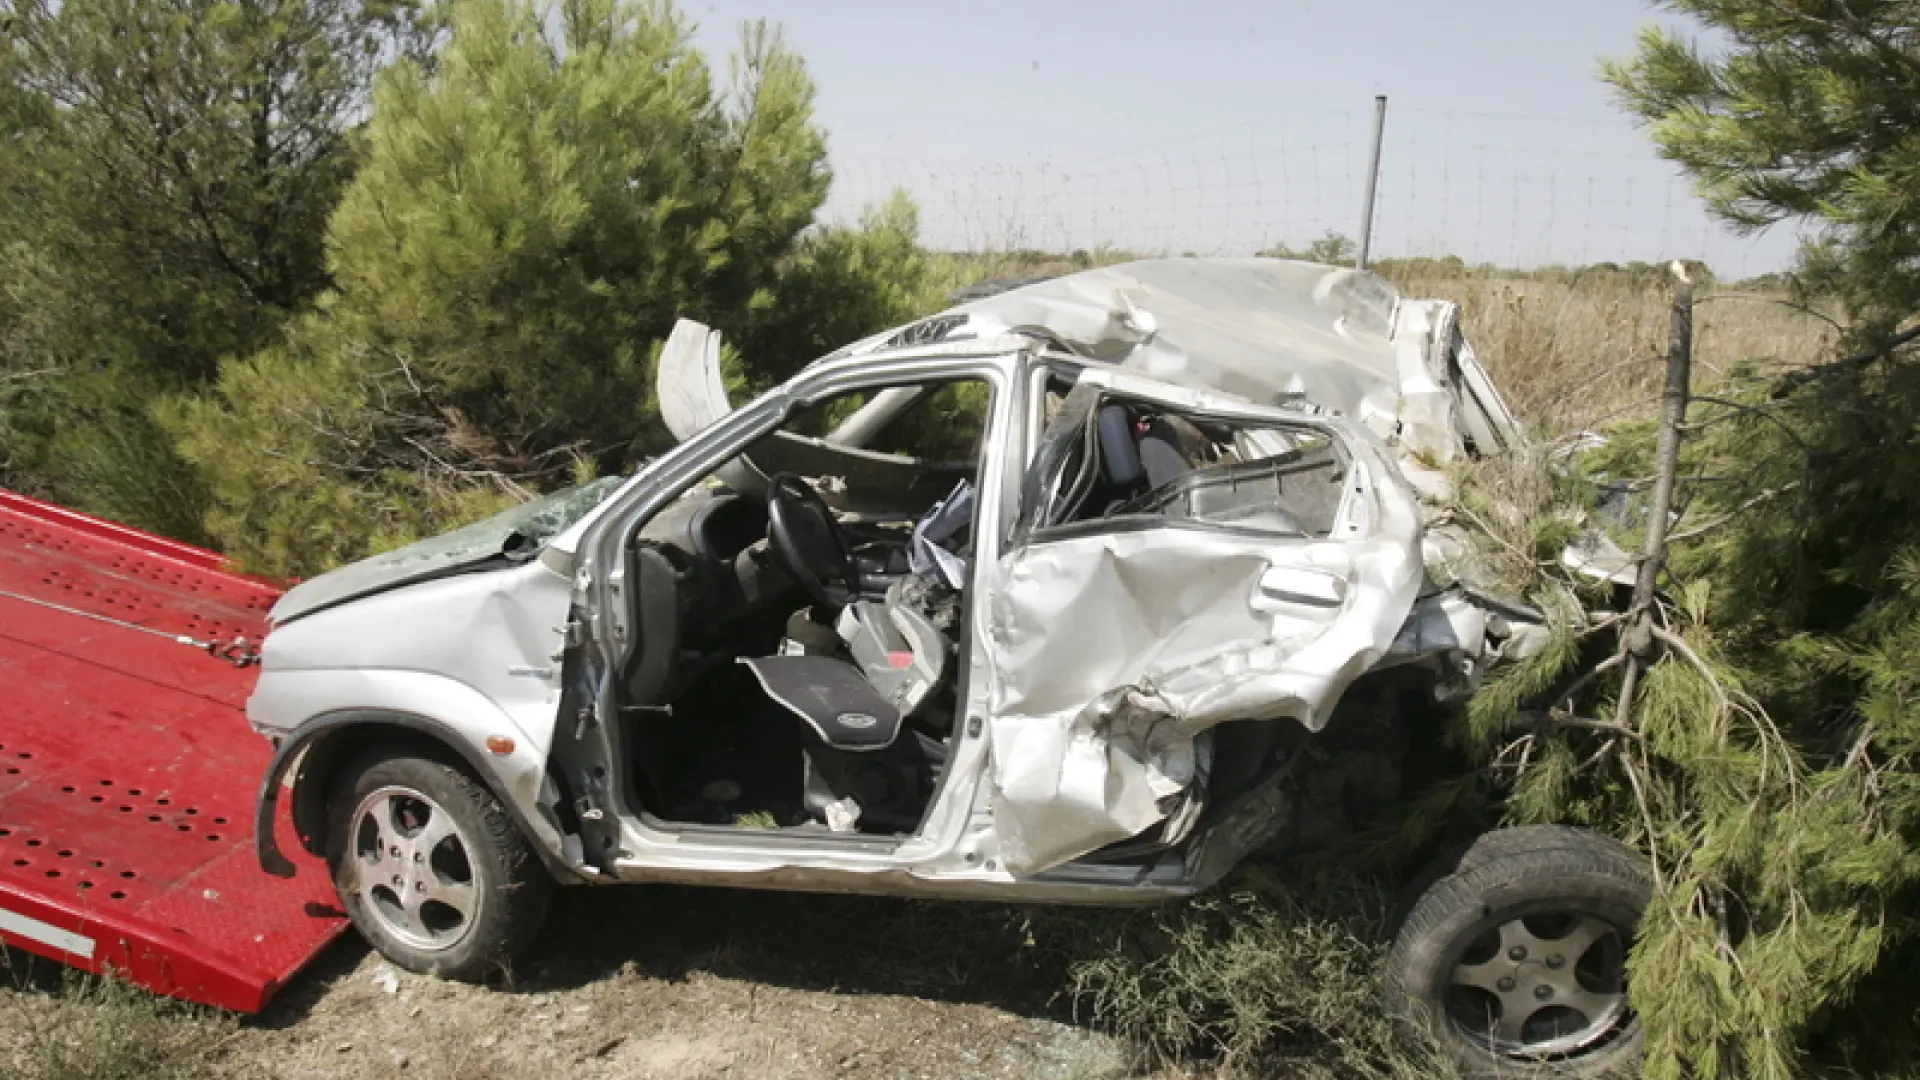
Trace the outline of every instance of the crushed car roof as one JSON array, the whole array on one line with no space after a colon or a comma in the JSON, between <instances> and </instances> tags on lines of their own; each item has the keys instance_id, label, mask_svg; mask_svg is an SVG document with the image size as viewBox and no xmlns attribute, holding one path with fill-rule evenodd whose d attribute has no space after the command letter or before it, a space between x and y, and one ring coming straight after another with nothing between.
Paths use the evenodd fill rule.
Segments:
<instances>
[{"instance_id":1,"label":"crushed car roof","mask_svg":"<svg viewBox=\"0 0 1920 1080\"><path fill-rule=\"evenodd\" d=\"M1001 292L849 345L829 358L942 341L989 340L1009 332L1028 334L1165 381L1211 389L1267 404L1295 402L1356 418L1392 444L1447 459L1464 450L1491 451L1512 443L1518 425L1458 331L1458 308L1449 301L1406 299L1385 279L1364 271L1280 259L1180 259L1133 262L1065 275Z\"/></svg>"}]
</instances>

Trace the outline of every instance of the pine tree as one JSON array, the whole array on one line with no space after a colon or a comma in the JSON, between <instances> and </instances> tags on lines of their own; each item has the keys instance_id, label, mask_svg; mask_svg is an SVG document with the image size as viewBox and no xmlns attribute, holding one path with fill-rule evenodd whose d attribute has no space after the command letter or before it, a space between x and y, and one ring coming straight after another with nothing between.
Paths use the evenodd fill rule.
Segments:
<instances>
[{"instance_id":1,"label":"pine tree","mask_svg":"<svg viewBox=\"0 0 1920 1080\"><path fill-rule=\"evenodd\" d=\"M669 4L571 0L554 11L515 0L470 0L455 9L449 41L433 65L402 60L381 76L367 133L368 155L326 231L333 288L281 343L224 366L215 396L175 404L169 424L215 495L207 525L231 550L266 570L309 570L462 518L585 471L623 470L670 441L652 406L653 358L677 316L699 318L751 346L741 354L750 377L774 379L824 338L811 327L868 331L905 316L918 265L910 214L897 209L867 230L808 231L828 187L824 136L811 120L812 85L801 62L765 24L746 26L724 91L689 40L689 26Z\"/></svg>"},{"instance_id":2,"label":"pine tree","mask_svg":"<svg viewBox=\"0 0 1920 1080\"><path fill-rule=\"evenodd\" d=\"M7 408L0 482L28 487L131 522L187 535L198 534L198 486L148 416L147 405L157 394L205 385L223 356L259 349L325 285L321 230L354 167L353 127L377 66L397 52L423 52L429 35L406 0L0 0L1 121L9 143L0 169L0 320L4 320Z\"/></svg>"},{"instance_id":3,"label":"pine tree","mask_svg":"<svg viewBox=\"0 0 1920 1080\"><path fill-rule=\"evenodd\" d=\"M1920 172L1920 8L1908 0L1666 0L1660 5L1723 34L1725 46L1713 53L1672 30L1644 30L1636 55L1603 67L1626 108L1644 121L1659 151L1687 171L1718 216L1737 227L1759 228L1791 218L1814 224L1823 230L1804 259L1802 280L1849 300L1869 329L1885 329L1920 308L1920 192L1912 181Z\"/></svg>"},{"instance_id":4,"label":"pine tree","mask_svg":"<svg viewBox=\"0 0 1920 1080\"><path fill-rule=\"evenodd\" d=\"M1631 962L1631 994L1647 1023L1650 1076L1785 1077L1828 1065L1893 1073L1913 1068L1920 1011L1914 904L1920 897L1920 695L1913 650L1920 637L1920 455L1912 420L1920 411L1920 356L1905 346L1920 298L1920 211L1912 181L1920 161L1920 7L1892 0L1674 0L1664 5L1721 33L1714 52L1666 30L1648 30L1634 58L1605 68L1627 108L1646 121L1660 151L1688 171L1717 214L1740 228L1798 219L1819 229L1794 278L1804 300L1835 305L1853 318L1853 354L1809 371L1736 370L1698 399L1678 431L1686 436L1662 595L1651 603L1652 640L1624 643L1614 662L1568 681L1578 649L1553 649L1475 702L1467 739L1483 739L1503 775L1517 776L1509 807L1519 817L1588 820L1636 842L1650 854L1658 885ZM1650 441L1623 430L1604 454L1615 477L1653 473Z\"/></svg>"}]
</instances>

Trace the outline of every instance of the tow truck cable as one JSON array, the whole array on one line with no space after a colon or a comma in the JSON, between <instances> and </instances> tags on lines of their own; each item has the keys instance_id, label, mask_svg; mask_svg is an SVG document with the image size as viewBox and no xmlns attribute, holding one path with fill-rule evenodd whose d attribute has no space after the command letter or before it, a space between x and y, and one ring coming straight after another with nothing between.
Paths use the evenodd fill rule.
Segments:
<instances>
[{"instance_id":1,"label":"tow truck cable","mask_svg":"<svg viewBox=\"0 0 1920 1080\"><path fill-rule=\"evenodd\" d=\"M260 663L260 654L257 646L242 635L237 635L229 642L204 641L185 635L174 634L108 616L82 610L34 597L0 589L0 598L13 599L63 613L82 617L166 639L204 652L210 656L242 669Z\"/></svg>"}]
</instances>

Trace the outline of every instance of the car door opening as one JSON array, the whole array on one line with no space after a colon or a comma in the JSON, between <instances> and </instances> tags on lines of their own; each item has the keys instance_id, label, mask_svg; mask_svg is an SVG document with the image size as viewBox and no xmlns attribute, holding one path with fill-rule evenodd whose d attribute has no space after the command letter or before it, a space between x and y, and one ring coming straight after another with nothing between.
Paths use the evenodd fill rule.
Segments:
<instances>
[{"instance_id":1,"label":"car door opening","mask_svg":"<svg viewBox=\"0 0 1920 1080\"><path fill-rule=\"evenodd\" d=\"M631 541L633 623L640 639L622 678L622 741L629 772L628 801L653 828L724 827L839 836L901 836L916 831L940 782L951 739L964 630L973 502L990 394L984 380L959 380L844 395L799 411L641 526ZM877 420L871 405L883 399L891 415ZM750 474L746 492L724 479Z\"/></svg>"},{"instance_id":2,"label":"car door opening","mask_svg":"<svg viewBox=\"0 0 1920 1080\"><path fill-rule=\"evenodd\" d=\"M1312 427L1226 421L1118 395L1095 384L1076 385L1061 398L1045 429L1023 499L1022 528L1027 532L1079 527L1101 530L1177 522L1222 526L1284 536L1323 537L1331 532L1344 495L1347 463L1339 447L1324 431Z\"/></svg>"}]
</instances>

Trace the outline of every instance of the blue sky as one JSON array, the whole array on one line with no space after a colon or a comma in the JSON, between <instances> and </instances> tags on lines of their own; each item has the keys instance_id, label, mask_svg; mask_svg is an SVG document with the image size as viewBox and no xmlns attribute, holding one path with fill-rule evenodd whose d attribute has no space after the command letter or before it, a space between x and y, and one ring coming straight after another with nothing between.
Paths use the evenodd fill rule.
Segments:
<instances>
[{"instance_id":1,"label":"blue sky","mask_svg":"<svg viewBox=\"0 0 1920 1080\"><path fill-rule=\"evenodd\" d=\"M1364 0L1258 3L1242 0L887 3L879 0L682 0L709 54L729 52L741 21L763 16L780 24L813 73L837 179L828 214L843 220L896 185L916 195L928 241L942 247L1098 247L1235 255L1277 242L1303 243L1329 228L1356 232L1374 94L1390 96L1376 251L1386 254L1458 254L1507 264L1704 256L1725 274L1777 269L1794 247L1790 230L1739 239L1708 223L1686 186L1617 108L1596 74L1600 57L1628 55L1639 27L1670 18L1637 0Z\"/></svg>"}]
</instances>

